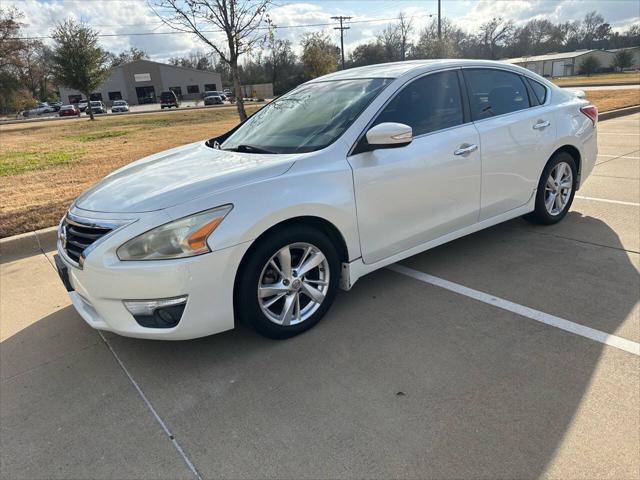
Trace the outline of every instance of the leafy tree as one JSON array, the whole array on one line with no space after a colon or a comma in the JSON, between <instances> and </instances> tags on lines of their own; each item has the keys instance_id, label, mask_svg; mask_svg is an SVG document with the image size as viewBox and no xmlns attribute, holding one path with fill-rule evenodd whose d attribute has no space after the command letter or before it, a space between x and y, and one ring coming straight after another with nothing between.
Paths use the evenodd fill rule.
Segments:
<instances>
[{"instance_id":1,"label":"leafy tree","mask_svg":"<svg viewBox=\"0 0 640 480\"><path fill-rule=\"evenodd\" d=\"M272 0L155 0L156 13L164 23L175 30L192 33L208 46L212 48L222 61L228 65L231 71L236 96L238 113L241 121L247 118L242 97L239 60L243 55L251 52L258 46L266 41L271 22L267 12ZM226 37L226 43L224 47L209 33L220 29Z\"/></svg>"},{"instance_id":2,"label":"leafy tree","mask_svg":"<svg viewBox=\"0 0 640 480\"><path fill-rule=\"evenodd\" d=\"M589 76L594 73L596 73L600 69L601 65L600 61L596 57L592 56L589 56L580 63L579 68L580 73Z\"/></svg>"},{"instance_id":3,"label":"leafy tree","mask_svg":"<svg viewBox=\"0 0 640 480\"><path fill-rule=\"evenodd\" d=\"M331 40L328 34L321 32L305 34L302 40L302 45L303 51L302 58L305 77L311 79L337 71L340 54L340 50Z\"/></svg>"},{"instance_id":4,"label":"leafy tree","mask_svg":"<svg viewBox=\"0 0 640 480\"><path fill-rule=\"evenodd\" d=\"M53 53L53 76L59 84L78 90L89 100L91 93L103 83L109 72L107 66L108 54L98 45L97 32L85 25L77 23L72 20L68 20L63 23L58 24L53 31L52 36L55 42L55 47ZM90 119L94 120L92 109L88 108Z\"/></svg>"},{"instance_id":5,"label":"leafy tree","mask_svg":"<svg viewBox=\"0 0 640 480\"><path fill-rule=\"evenodd\" d=\"M632 53L628 50L620 50L615 54L613 62L613 66L617 69L621 71L631 66L632 65L633 57Z\"/></svg>"},{"instance_id":6,"label":"leafy tree","mask_svg":"<svg viewBox=\"0 0 640 480\"><path fill-rule=\"evenodd\" d=\"M461 56L458 47L460 39L463 34L449 19L443 18L441 22L441 39L438 38L438 26L437 19L432 19L420 33L418 40L413 48L412 55L413 58L455 58Z\"/></svg>"},{"instance_id":7,"label":"leafy tree","mask_svg":"<svg viewBox=\"0 0 640 480\"><path fill-rule=\"evenodd\" d=\"M355 67L381 63L387 62L386 51L384 47L380 42L375 41L358 45L352 52L350 56L350 65Z\"/></svg>"}]
</instances>

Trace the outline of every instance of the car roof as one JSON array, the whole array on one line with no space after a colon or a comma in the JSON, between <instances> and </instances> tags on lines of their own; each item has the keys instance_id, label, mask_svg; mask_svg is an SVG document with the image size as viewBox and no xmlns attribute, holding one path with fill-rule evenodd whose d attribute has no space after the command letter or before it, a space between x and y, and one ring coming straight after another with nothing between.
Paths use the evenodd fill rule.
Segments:
<instances>
[{"instance_id":1,"label":"car roof","mask_svg":"<svg viewBox=\"0 0 640 480\"><path fill-rule=\"evenodd\" d=\"M410 73L420 73L447 67L456 67L471 66L488 67L492 66L517 71L521 73L525 72L532 73L520 67L503 62L486 60L452 59L432 59L430 60L414 60L399 62L395 62L351 68L332 73L312 80L307 83L335 80L357 79L368 78L384 78L393 79L398 78Z\"/></svg>"}]
</instances>

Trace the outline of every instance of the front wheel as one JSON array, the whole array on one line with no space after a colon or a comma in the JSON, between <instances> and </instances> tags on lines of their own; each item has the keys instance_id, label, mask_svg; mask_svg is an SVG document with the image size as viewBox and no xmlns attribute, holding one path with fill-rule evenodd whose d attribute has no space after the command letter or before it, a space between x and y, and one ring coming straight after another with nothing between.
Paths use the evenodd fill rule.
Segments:
<instances>
[{"instance_id":1,"label":"front wheel","mask_svg":"<svg viewBox=\"0 0 640 480\"><path fill-rule=\"evenodd\" d=\"M272 338L287 338L303 332L314 326L327 312L334 300L338 285L340 270L340 264L334 244L325 234L313 228L301 226L275 232L262 239L250 252L239 274L236 286L236 311L240 320L245 321L263 335Z\"/></svg>"},{"instance_id":2,"label":"front wheel","mask_svg":"<svg viewBox=\"0 0 640 480\"><path fill-rule=\"evenodd\" d=\"M558 222L564 218L571 206L577 186L577 170L575 162L572 156L565 152L559 152L554 155L546 165L539 182L536 194L535 210L524 218L534 223L551 225Z\"/></svg>"}]
</instances>

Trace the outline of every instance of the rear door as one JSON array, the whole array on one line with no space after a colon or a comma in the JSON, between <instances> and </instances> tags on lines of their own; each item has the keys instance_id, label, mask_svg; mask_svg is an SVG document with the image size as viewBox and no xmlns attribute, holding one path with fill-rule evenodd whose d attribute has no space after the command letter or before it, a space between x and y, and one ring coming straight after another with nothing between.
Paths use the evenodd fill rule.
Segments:
<instances>
[{"instance_id":1,"label":"rear door","mask_svg":"<svg viewBox=\"0 0 640 480\"><path fill-rule=\"evenodd\" d=\"M551 108L540 103L528 87L524 78L513 72L492 68L465 68L463 71L470 101L472 118L480 134L482 162L482 179L480 220L484 220L523 206L529 201L537 187L541 167L549 156L549 148L555 141L555 130Z\"/></svg>"},{"instance_id":2,"label":"rear door","mask_svg":"<svg viewBox=\"0 0 640 480\"><path fill-rule=\"evenodd\" d=\"M358 221L364 263L373 263L477 222L479 210L481 165L478 148L479 137L475 127L469 120L459 79L459 70L455 69L426 75L406 84L377 116L371 126L387 122L403 123L413 128L413 141L407 146L389 149L380 149L352 154L348 159L353 169Z\"/></svg>"}]
</instances>

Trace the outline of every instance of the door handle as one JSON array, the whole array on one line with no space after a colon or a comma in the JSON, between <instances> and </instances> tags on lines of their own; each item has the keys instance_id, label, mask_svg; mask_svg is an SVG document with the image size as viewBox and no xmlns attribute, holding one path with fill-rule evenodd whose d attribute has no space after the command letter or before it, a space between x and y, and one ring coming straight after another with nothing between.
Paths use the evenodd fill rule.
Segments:
<instances>
[{"instance_id":1,"label":"door handle","mask_svg":"<svg viewBox=\"0 0 640 480\"><path fill-rule=\"evenodd\" d=\"M472 152L478 149L478 146L475 144L470 145L468 144L463 144L458 149L454 151L454 155L464 155L464 154Z\"/></svg>"},{"instance_id":2,"label":"door handle","mask_svg":"<svg viewBox=\"0 0 640 480\"><path fill-rule=\"evenodd\" d=\"M534 124L532 128L537 130L539 129L543 129L551 125L549 121L539 121L535 124Z\"/></svg>"}]
</instances>

